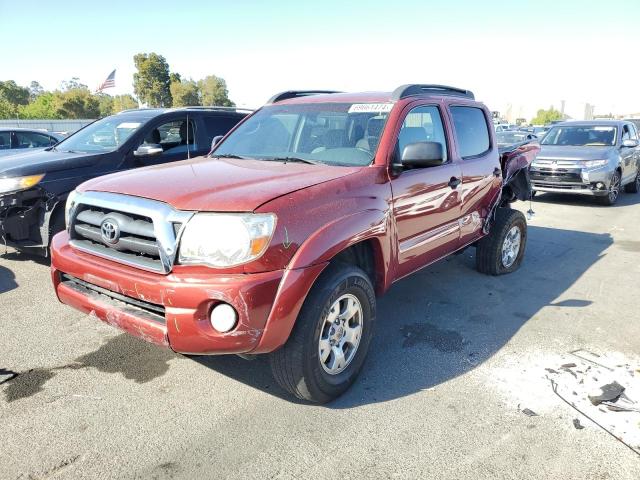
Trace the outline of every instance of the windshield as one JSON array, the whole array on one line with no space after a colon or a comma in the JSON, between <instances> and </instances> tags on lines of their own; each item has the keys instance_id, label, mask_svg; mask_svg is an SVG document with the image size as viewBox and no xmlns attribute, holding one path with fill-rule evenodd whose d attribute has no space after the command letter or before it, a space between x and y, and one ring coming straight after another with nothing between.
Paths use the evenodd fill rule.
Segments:
<instances>
[{"instance_id":1,"label":"windshield","mask_svg":"<svg viewBox=\"0 0 640 480\"><path fill-rule=\"evenodd\" d=\"M242 124L214 151L213 156L234 156L253 159L291 161L298 160L340 166L362 166L370 164L374 158L380 137L393 104L389 103L376 104L368 103L359 104L343 103L318 103L312 104L278 105L265 107Z\"/></svg>"},{"instance_id":2,"label":"windshield","mask_svg":"<svg viewBox=\"0 0 640 480\"><path fill-rule=\"evenodd\" d=\"M506 131L496 133L496 137L498 145L509 145L523 142L527 140L528 132Z\"/></svg>"},{"instance_id":3,"label":"windshield","mask_svg":"<svg viewBox=\"0 0 640 480\"><path fill-rule=\"evenodd\" d=\"M573 146L608 146L615 145L617 134L617 128L613 126L590 126L556 126L551 128L544 137L541 144L546 145Z\"/></svg>"},{"instance_id":4,"label":"windshield","mask_svg":"<svg viewBox=\"0 0 640 480\"><path fill-rule=\"evenodd\" d=\"M56 150L76 152L109 152L115 150L121 145L137 130L149 119L145 118L132 118L130 115L125 118L116 116L110 116L93 123L64 140L55 146Z\"/></svg>"}]
</instances>

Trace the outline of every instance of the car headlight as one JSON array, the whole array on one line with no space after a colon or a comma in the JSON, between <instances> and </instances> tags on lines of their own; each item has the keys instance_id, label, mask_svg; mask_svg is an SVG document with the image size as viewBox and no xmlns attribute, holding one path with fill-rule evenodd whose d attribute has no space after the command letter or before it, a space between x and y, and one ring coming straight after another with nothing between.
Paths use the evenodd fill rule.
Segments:
<instances>
[{"instance_id":1,"label":"car headlight","mask_svg":"<svg viewBox=\"0 0 640 480\"><path fill-rule=\"evenodd\" d=\"M24 190L28 189L34 186L40 182L44 176L44 174L38 174L29 176L6 178L0 178L0 194Z\"/></svg>"},{"instance_id":2,"label":"car headlight","mask_svg":"<svg viewBox=\"0 0 640 480\"><path fill-rule=\"evenodd\" d=\"M71 209L73 206L75 202L75 198L77 194L76 190L72 190L74 191L70 192L67 198L65 206L65 224L68 229L69 226L69 217Z\"/></svg>"},{"instance_id":3,"label":"car headlight","mask_svg":"<svg viewBox=\"0 0 640 480\"><path fill-rule=\"evenodd\" d=\"M608 160L604 159L605 160L587 160L579 162L582 167L589 168L594 168L604 166L608 163Z\"/></svg>"},{"instance_id":4,"label":"car headlight","mask_svg":"<svg viewBox=\"0 0 640 480\"><path fill-rule=\"evenodd\" d=\"M216 267L229 267L239 265L256 259L264 253L270 241L276 225L276 216L272 214L233 214L211 213L198 213L191 218L186 225L180 241L179 264L204 264Z\"/></svg>"}]
</instances>

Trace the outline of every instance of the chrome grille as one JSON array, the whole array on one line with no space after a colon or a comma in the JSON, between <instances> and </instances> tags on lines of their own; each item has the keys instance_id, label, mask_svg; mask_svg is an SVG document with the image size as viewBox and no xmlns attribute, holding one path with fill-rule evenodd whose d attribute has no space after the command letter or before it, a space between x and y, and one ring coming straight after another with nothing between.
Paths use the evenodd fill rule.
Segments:
<instances>
[{"instance_id":1,"label":"chrome grille","mask_svg":"<svg viewBox=\"0 0 640 480\"><path fill-rule=\"evenodd\" d=\"M169 273L173 266L177 249L177 244L183 226L193 213L176 210L164 203L136 197L102 192L84 192L76 195L70 212L69 231L72 246L82 251L142 269L160 273Z\"/></svg>"}]
</instances>

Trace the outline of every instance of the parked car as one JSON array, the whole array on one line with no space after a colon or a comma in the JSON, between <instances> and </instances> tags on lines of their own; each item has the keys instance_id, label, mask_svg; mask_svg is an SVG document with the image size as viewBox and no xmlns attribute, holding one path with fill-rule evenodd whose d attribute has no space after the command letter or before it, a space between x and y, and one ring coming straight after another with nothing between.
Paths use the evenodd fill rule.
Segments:
<instances>
[{"instance_id":1,"label":"parked car","mask_svg":"<svg viewBox=\"0 0 640 480\"><path fill-rule=\"evenodd\" d=\"M637 129L633 123L626 121L598 120L581 122L565 122L553 126L541 141L542 150L531 168L531 177L534 190L542 192L569 193L593 196L600 204L613 205L617 200L622 186L627 192L636 193L640 190L640 150Z\"/></svg>"},{"instance_id":2,"label":"parked car","mask_svg":"<svg viewBox=\"0 0 640 480\"><path fill-rule=\"evenodd\" d=\"M496 136L497 146L502 147L517 144L525 142L529 142L533 140L537 140L537 138L534 134L524 131L511 130L513 131L508 131L496 132Z\"/></svg>"},{"instance_id":3,"label":"parked car","mask_svg":"<svg viewBox=\"0 0 640 480\"><path fill-rule=\"evenodd\" d=\"M351 385L363 365L376 322L376 295L382 295L396 281L452 253L474 244L478 271L495 276L516 271L523 258L527 236L526 220L520 211L509 209L509 202L530 197L527 169L539 147L535 143L499 152L491 128L491 112L467 90L433 85L403 85L391 93L344 94L288 91L273 97L268 104L248 117L216 145L211 157L110 175L84 183L67 200L68 229L55 237L52 244L52 277L59 300L141 338L185 354L269 354L274 376L283 388L299 398L322 403L337 397Z\"/></svg>"},{"instance_id":4,"label":"parked car","mask_svg":"<svg viewBox=\"0 0 640 480\"><path fill-rule=\"evenodd\" d=\"M538 126L532 126L528 127L523 127L519 128L519 131L525 131L534 135L539 139L541 139L544 135L548 131L550 127Z\"/></svg>"},{"instance_id":5,"label":"parked car","mask_svg":"<svg viewBox=\"0 0 640 480\"><path fill-rule=\"evenodd\" d=\"M64 206L68 193L81 183L97 176L144 166L161 164L208 153L213 137L227 132L250 112L226 107L190 108L171 109L141 109L126 111L94 122L53 146L40 151L0 159L0 242L35 253L46 253L52 235L64 229Z\"/></svg>"},{"instance_id":6,"label":"parked car","mask_svg":"<svg viewBox=\"0 0 640 480\"><path fill-rule=\"evenodd\" d=\"M33 152L33 149L43 149L54 145L61 141L63 137L57 134L35 129L17 128L0 128L0 157L24 153L26 148Z\"/></svg>"}]
</instances>

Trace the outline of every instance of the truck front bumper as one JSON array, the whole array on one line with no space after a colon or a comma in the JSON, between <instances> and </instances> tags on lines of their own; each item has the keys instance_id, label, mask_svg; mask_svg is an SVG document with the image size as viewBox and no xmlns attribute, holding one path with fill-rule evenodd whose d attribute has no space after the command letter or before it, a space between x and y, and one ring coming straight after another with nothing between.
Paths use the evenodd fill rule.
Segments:
<instances>
[{"instance_id":1,"label":"truck front bumper","mask_svg":"<svg viewBox=\"0 0 640 480\"><path fill-rule=\"evenodd\" d=\"M74 250L69 244L67 231L54 236L51 246L51 273L56 292L60 301L144 340L170 348L176 352L188 354L217 354L264 353L279 347L286 341L306 294L325 265L317 265L297 270L281 270L251 274L217 274L214 270L192 269L186 268L179 273L174 272L166 276L147 272ZM237 326L228 333L217 332L210 324L210 313L213 307L222 302L231 305L238 314Z\"/></svg>"},{"instance_id":2,"label":"truck front bumper","mask_svg":"<svg viewBox=\"0 0 640 480\"><path fill-rule=\"evenodd\" d=\"M602 196L607 195L613 171L602 168L591 170L537 168L532 166L530 170L532 189L538 192L545 192L578 194L592 196Z\"/></svg>"}]
</instances>

